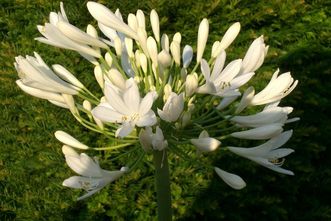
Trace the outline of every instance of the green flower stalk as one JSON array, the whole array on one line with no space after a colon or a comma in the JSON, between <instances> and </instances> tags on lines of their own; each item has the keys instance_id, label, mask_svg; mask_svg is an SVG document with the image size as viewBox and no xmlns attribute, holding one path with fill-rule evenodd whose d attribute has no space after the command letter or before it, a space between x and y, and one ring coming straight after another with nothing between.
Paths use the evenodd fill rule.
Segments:
<instances>
[{"instance_id":1,"label":"green flower stalk","mask_svg":"<svg viewBox=\"0 0 331 221\"><path fill-rule=\"evenodd\" d=\"M19 74L18 86L28 94L47 100L60 107L68 109L79 123L88 129L101 134L110 140L111 146L92 147L82 143L66 132L56 130L55 137L64 144L62 149L68 166L79 175L68 178L63 182L64 186L86 190L88 192L77 200L84 199L94 194L110 183L129 173L136 168L146 155L152 155L154 160L156 190L159 220L172 220L172 213L168 157L176 155L192 162L191 157L186 153L194 148L202 158L212 152L225 149L244 158L249 159L267 168L284 174L293 175L292 171L282 168L284 158L294 150L280 147L286 143L292 135L292 130L284 131L284 124L295 122L298 118L288 119L288 115L293 111L293 107L280 107L279 102L295 88L298 82L293 79L290 73L279 74L279 69L275 72L267 86L257 94L252 86L243 91L242 86L247 85L263 62L268 50L262 35L253 41L243 59L226 62L226 50L235 39L241 29L239 21L230 26L221 40L213 43L211 55L206 55L205 50L207 46L209 31L209 22L205 17L200 24L197 36L197 49L196 56L191 45L183 45L180 32L175 33L172 38L160 32L158 13L151 10L150 19L153 36L148 35L144 13L139 9L136 14L129 14L126 24L118 10L114 13L103 5L95 2L88 2L87 7L92 16L97 20L98 26L104 37L100 37L93 25L88 25L86 33L70 24L61 2L61 12L50 12L50 22L37 28L44 37L36 38L39 42L75 51L92 63L94 76L105 96L99 97L85 87L78 79L62 66L56 64L49 68L39 55L16 58L15 66ZM100 150L111 151L122 149L126 153L137 151L136 157L119 170L109 171L101 168L98 161L84 153L77 153L75 149L82 151ZM245 181L239 176L209 164L198 163L214 171L226 184L235 189L243 189L246 185ZM250 148L221 145L236 139L263 140L263 144Z\"/></svg>"}]
</instances>

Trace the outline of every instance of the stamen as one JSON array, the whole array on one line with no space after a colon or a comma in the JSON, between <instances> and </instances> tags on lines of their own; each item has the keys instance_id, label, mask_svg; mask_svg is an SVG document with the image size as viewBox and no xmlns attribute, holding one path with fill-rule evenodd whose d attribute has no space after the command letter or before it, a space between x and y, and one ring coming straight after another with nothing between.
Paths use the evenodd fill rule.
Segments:
<instances>
[{"instance_id":1,"label":"stamen","mask_svg":"<svg viewBox=\"0 0 331 221\"><path fill-rule=\"evenodd\" d=\"M269 162L277 166L282 166L284 164L285 160L285 158L280 158L282 159L276 158L274 159L268 159Z\"/></svg>"}]
</instances>

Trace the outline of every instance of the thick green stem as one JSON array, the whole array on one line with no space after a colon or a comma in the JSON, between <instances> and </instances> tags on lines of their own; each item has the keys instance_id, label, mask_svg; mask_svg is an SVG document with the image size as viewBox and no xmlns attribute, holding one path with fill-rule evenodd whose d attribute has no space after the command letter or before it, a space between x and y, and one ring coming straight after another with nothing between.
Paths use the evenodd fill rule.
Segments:
<instances>
[{"instance_id":1,"label":"thick green stem","mask_svg":"<svg viewBox=\"0 0 331 221\"><path fill-rule=\"evenodd\" d=\"M166 150L162 151L155 150L154 152L153 150L153 158L155 169L155 184L157 196L158 214L158 221L172 221L171 195L170 187L169 170L167 155L167 151Z\"/></svg>"}]
</instances>

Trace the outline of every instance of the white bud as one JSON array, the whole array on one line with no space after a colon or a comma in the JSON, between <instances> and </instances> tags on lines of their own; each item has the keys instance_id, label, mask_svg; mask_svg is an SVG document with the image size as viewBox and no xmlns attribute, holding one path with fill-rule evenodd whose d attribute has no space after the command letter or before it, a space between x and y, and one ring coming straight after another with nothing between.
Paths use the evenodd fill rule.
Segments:
<instances>
[{"instance_id":1,"label":"white bud","mask_svg":"<svg viewBox=\"0 0 331 221\"><path fill-rule=\"evenodd\" d=\"M72 74L66 69L62 66L57 64L53 64L55 65L52 65L53 70L55 71L58 76L59 76L64 80L79 88L84 88L84 85Z\"/></svg>"},{"instance_id":2,"label":"white bud","mask_svg":"<svg viewBox=\"0 0 331 221\"><path fill-rule=\"evenodd\" d=\"M140 53L139 59L140 61L140 63L144 73L147 73L147 68L148 64L147 62L147 58L144 53Z\"/></svg>"},{"instance_id":3,"label":"white bud","mask_svg":"<svg viewBox=\"0 0 331 221\"><path fill-rule=\"evenodd\" d=\"M162 67L166 68L170 66L171 64L171 57L169 53L165 50L162 50L158 55L158 61L162 66Z\"/></svg>"},{"instance_id":4,"label":"white bud","mask_svg":"<svg viewBox=\"0 0 331 221\"><path fill-rule=\"evenodd\" d=\"M208 37L209 31L209 24L207 19L205 17L201 22L199 26L198 35L197 52L197 63L200 63L201 60L203 55Z\"/></svg>"},{"instance_id":5,"label":"white bud","mask_svg":"<svg viewBox=\"0 0 331 221\"><path fill-rule=\"evenodd\" d=\"M84 100L83 103L83 108L89 112L91 112L92 108L92 107L91 103L87 100Z\"/></svg>"},{"instance_id":6,"label":"white bud","mask_svg":"<svg viewBox=\"0 0 331 221\"><path fill-rule=\"evenodd\" d=\"M116 86L121 89L125 89L126 87L125 79L124 79L122 74L116 69L113 68L111 69L107 72L107 75L110 81Z\"/></svg>"},{"instance_id":7,"label":"white bud","mask_svg":"<svg viewBox=\"0 0 331 221\"><path fill-rule=\"evenodd\" d=\"M131 58L135 57L134 56L133 51L133 40L130 38L125 38L125 45L127 52L128 56Z\"/></svg>"},{"instance_id":8,"label":"white bud","mask_svg":"<svg viewBox=\"0 0 331 221\"><path fill-rule=\"evenodd\" d=\"M139 27L137 31L138 39L139 44L143 51L146 56L149 57L148 51L147 48L147 35L146 30L140 27Z\"/></svg>"},{"instance_id":9,"label":"white bud","mask_svg":"<svg viewBox=\"0 0 331 221\"><path fill-rule=\"evenodd\" d=\"M152 28L154 35L155 38L157 42L160 42L160 32L159 21L159 17L156 11L153 9L151 12L150 16L150 20Z\"/></svg>"},{"instance_id":10,"label":"white bud","mask_svg":"<svg viewBox=\"0 0 331 221\"><path fill-rule=\"evenodd\" d=\"M98 39L98 35L97 31L93 26L89 24L87 27L86 32L87 34L93 37Z\"/></svg>"},{"instance_id":11,"label":"white bud","mask_svg":"<svg viewBox=\"0 0 331 221\"><path fill-rule=\"evenodd\" d=\"M220 50L225 50L235 39L239 33L240 29L240 24L241 23L237 22L232 25L231 25L224 35L220 43Z\"/></svg>"},{"instance_id":12,"label":"white bud","mask_svg":"<svg viewBox=\"0 0 331 221\"><path fill-rule=\"evenodd\" d=\"M216 41L213 43L211 55L212 58L216 58L218 56L221 51L220 42L218 41Z\"/></svg>"},{"instance_id":13,"label":"white bud","mask_svg":"<svg viewBox=\"0 0 331 221\"><path fill-rule=\"evenodd\" d=\"M128 24L131 29L135 31L137 31L138 26L138 22L136 16L134 14L130 13L128 16Z\"/></svg>"},{"instance_id":14,"label":"white bud","mask_svg":"<svg viewBox=\"0 0 331 221\"><path fill-rule=\"evenodd\" d=\"M151 37L148 37L147 42L147 49L151 59L156 69L158 66L158 55L157 46L156 42L153 37L149 36Z\"/></svg>"},{"instance_id":15,"label":"white bud","mask_svg":"<svg viewBox=\"0 0 331 221\"><path fill-rule=\"evenodd\" d=\"M182 58L183 60L183 67L186 68L189 66L192 60L193 56L193 50L191 46L187 45L186 45L183 50Z\"/></svg>"},{"instance_id":16,"label":"white bud","mask_svg":"<svg viewBox=\"0 0 331 221\"><path fill-rule=\"evenodd\" d=\"M117 56L121 56L122 52L122 44L121 40L117 35L114 39L114 43L115 51L117 55Z\"/></svg>"},{"instance_id":17,"label":"white bud","mask_svg":"<svg viewBox=\"0 0 331 221\"><path fill-rule=\"evenodd\" d=\"M138 27L140 27L144 29L145 29L145 16L142 10L138 9L136 13L136 18L138 23Z\"/></svg>"},{"instance_id":18,"label":"white bud","mask_svg":"<svg viewBox=\"0 0 331 221\"><path fill-rule=\"evenodd\" d=\"M191 143L197 147L199 152L209 152L213 151L217 149L221 143L221 142L214 138L209 137L209 136L208 132L204 130L204 131L201 132L198 139L190 139Z\"/></svg>"},{"instance_id":19,"label":"white bud","mask_svg":"<svg viewBox=\"0 0 331 221\"><path fill-rule=\"evenodd\" d=\"M113 59L109 52L108 51L105 55L105 59L109 67L111 67L113 62Z\"/></svg>"},{"instance_id":20,"label":"white bud","mask_svg":"<svg viewBox=\"0 0 331 221\"><path fill-rule=\"evenodd\" d=\"M186 96L189 97L195 92L198 86L198 77L196 73L192 74L191 74L186 77L185 86L185 88Z\"/></svg>"},{"instance_id":21,"label":"white bud","mask_svg":"<svg viewBox=\"0 0 331 221\"><path fill-rule=\"evenodd\" d=\"M76 139L67 133L63 131L56 131L55 133L55 137L61 142L66 145L80 149L88 149L90 148L86 145L80 142Z\"/></svg>"},{"instance_id":22,"label":"white bud","mask_svg":"<svg viewBox=\"0 0 331 221\"><path fill-rule=\"evenodd\" d=\"M173 37L173 41L177 41L180 45L182 37L181 36L180 32L179 32L175 33L175 35Z\"/></svg>"},{"instance_id":23,"label":"white bud","mask_svg":"<svg viewBox=\"0 0 331 221\"><path fill-rule=\"evenodd\" d=\"M163 34L161 40L161 45L162 49L168 52L169 52L169 39L167 34Z\"/></svg>"},{"instance_id":24,"label":"white bud","mask_svg":"<svg viewBox=\"0 0 331 221\"><path fill-rule=\"evenodd\" d=\"M180 54L180 45L177 41L173 41L170 46L170 50L174 60L177 65L180 66L180 59L181 61Z\"/></svg>"},{"instance_id":25,"label":"white bud","mask_svg":"<svg viewBox=\"0 0 331 221\"><path fill-rule=\"evenodd\" d=\"M214 167L215 171L220 178L227 184L231 187L237 190L244 188L246 185L245 181L240 177L237 175L230 173L227 172L217 167Z\"/></svg>"},{"instance_id":26,"label":"white bud","mask_svg":"<svg viewBox=\"0 0 331 221\"><path fill-rule=\"evenodd\" d=\"M94 70L94 74L96 79L98 83L101 88L104 88L104 80L102 70L100 66L98 65L96 66L95 66Z\"/></svg>"}]
</instances>

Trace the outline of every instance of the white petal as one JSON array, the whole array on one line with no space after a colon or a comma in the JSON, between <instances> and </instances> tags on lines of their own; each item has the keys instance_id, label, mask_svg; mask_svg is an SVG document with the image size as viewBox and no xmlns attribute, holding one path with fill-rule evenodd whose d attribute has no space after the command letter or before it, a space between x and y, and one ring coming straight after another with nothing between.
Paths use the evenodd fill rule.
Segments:
<instances>
[{"instance_id":1,"label":"white petal","mask_svg":"<svg viewBox=\"0 0 331 221\"><path fill-rule=\"evenodd\" d=\"M118 128L115 133L115 137L118 137L122 138L130 134L134 128L135 127L131 124L127 122L125 122L121 125L122 126Z\"/></svg>"},{"instance_id":2,"label":"white petal","mask_svg":"<svg viewBox=\"0 0 331 221\"><path fill-rule=\"evenodd\" d=\"M256 128L244 131L239 132L235 132L231 134L231 136L242 139L262 140L267 139L274 137L278 135L283 131L282 124L278 124L274 123L276 124L272 124Z\"/></svg>"},{"instance_id":3,"label":"white petal","mask_svg":"<svg viewBox=\"0 0 331 221\"><path fill-rule=\"evenodd\" d=\"M66 155L65 154L66 162L70 168L78 174L89 177L101 177L102 175L100 171L100 167L89 157L85 154L83 153L79 156L81 157L75 157L70 155Z\"/></svg>"},{"instance_id":4,"label":"white petal","mask_svg":"<svg viewBox=\"0 0 331 221\"><path fill-rule=\"evenodd\" d=\"M137 126L141 127L148 126L154 126L152 125L156 124L157 120L155 114L152 110L149 110L146 114L140 117L139 121L136 122Z\"/></svg>"},{"instance_id":5,"label":"white petal","mask_svg":"<svg viewBox=\"0 0 331 221\"><path fill-rule=\"evenodd\" d=\"M116 111L106 107L102 106L96 106L92 111L93 116L94 116L98 119L104 122L121 123L122 123L124 114L119 113Z\"/></svg>"},{"instance_id":6,"label":"white petal","mask_svg":"<svg viewBox=\"0 0 331 221\"><path fill-rule=\"evenodd\" d=\"M139 107L139 113L140 115L144 115L151 109L154 99L154 97L152 92L150 92L145 95L145 96L142 100Z\"/></svg>"},{"instance_id":7,"label":"white petal","mask_svg":"<svg viewBox=\"0 0 331 221\"><path fill-rule=\"evenodd\" d=\"M127 107L129 107L131 112L134 113L135 113L139 112L139 108L140 100L139 90L137 84L135 83L133 84L132 84L130 88L127 89L123 96L124 101Z\"/></svg>"}]
</instances>

